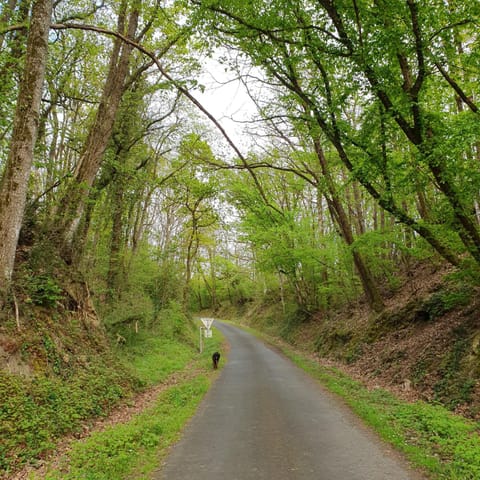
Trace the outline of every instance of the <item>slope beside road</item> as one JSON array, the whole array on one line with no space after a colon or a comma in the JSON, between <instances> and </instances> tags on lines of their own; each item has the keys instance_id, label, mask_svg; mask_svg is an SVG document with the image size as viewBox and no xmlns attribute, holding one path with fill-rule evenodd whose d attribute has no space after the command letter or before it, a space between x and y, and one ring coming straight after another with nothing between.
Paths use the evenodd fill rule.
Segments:
<instances>
[{"instance_id":1,"label":"slope beside road","mask_svg":"<svg viewBox=\"0 0 480 480\"><path fill-rule=\"evenodd\" d=\"M218 480L227 478L231 480L269 479L296 480L416 480L423 478L413 471L356 420L344 406L338 403L315 381L281 355L251 335L235 327L216 321L214 325L225 334L231 346L228 361L214 385L204 400L198 412L184 432L183 438L172 450L161 470L155 476L155 480Z\"/></svg>"}]
</instances>

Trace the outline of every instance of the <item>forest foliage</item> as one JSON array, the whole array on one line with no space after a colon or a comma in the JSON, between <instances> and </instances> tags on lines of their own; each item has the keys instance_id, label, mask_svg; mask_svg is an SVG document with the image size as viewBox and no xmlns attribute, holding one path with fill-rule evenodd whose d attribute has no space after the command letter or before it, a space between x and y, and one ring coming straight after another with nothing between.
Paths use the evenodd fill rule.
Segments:
<instances>
[{"instance_id":1,"label":"forest foliage","mask_svg":"<svg viewBox=\"0 0 480 480\"><path fill-rule=\"evenodd\" d=\"M226 302L240 306L255 300L278 302L305 317L364 297L373 311L383 310L385 296L398 285L398 278L420 260L447 262L476 277L480 256L478 81L478 4L459 1L288 1L258 2L186 1L58 2L21 0L3 3L1 11L1 49L2 91L0 221L3 311L21 320L25 303L70 309L93 299L106 325L141 321L149 323L173 299L188 309L217 308ZM245 153L196 99L201 90L202 61L221 50L224 69L240 80L256 109L246 121L243 137L250 139Z\"/></svg>"}]
</instances>

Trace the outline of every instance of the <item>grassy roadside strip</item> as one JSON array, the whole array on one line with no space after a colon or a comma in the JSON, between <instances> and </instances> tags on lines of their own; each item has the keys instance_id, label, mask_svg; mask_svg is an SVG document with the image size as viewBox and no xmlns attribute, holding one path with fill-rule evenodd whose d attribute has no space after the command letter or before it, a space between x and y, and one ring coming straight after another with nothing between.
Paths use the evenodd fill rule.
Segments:
<instances>
[{"instance_id":1,"label":"grassy roadside strip","mask_svg":"<svg viewBox=\"0 0 480 480\"><path fill-rule=\"evenodd\" d=\"M75 443L60 468L47 474L44 478L50 480L104 480L133 478L138 479L148 479L150 473L158 467L159 460L171 444L176 441L183 426L192 415L209 387L210 379L205 374L190 379L179 385L170 388L159 396L155 405L126 423L113 426L103 431L94 433L84 441Z\"/></svg>"},{"instance_id":2,"label":"grassy roadside strip","mask_svg":"<svg viewBox=\"0 0 480 480\"><path fill-rule=\"evenodd\" d=\"M193 415L216 375L211 369L211 354L222 345L223 338L215 329L213 338L208 340L205 350L201 355L197 353L193 361L179 378L176 384L168 387L158 396L153 405L126 422L117 424L92 434L84 439L73 442L69 451L42 475L32 473L28 480L107 480L148 479L153 471L158 468L160 460L166 455L168 449L179 437L182 429L188 420ZM153 340L134 363L140 368L144 382L153 383L164 376L158 366L163 357L159 351L165 347Z\"/></svg>"},{"instance_id":3,"label":"grassy roadside strip","mask_svg":"<svg viewBox=\"0 0 480 480\"><path fill-rule=\"evenodd\" d=\"M413 465L422 469L431 478L437 480L480 480L480 423L471 421L453 413L441 406L419 401L411 403L398 399L391 393L381 389L369 390L359 382L352 379L337 369L323 366L306 355L295 351L273 338L248 328L246 330L278 348L297 365L322 383L329 390L342 398L352 410L379 434L382 438L404 454Z\"/></svg>"}]
</instances>

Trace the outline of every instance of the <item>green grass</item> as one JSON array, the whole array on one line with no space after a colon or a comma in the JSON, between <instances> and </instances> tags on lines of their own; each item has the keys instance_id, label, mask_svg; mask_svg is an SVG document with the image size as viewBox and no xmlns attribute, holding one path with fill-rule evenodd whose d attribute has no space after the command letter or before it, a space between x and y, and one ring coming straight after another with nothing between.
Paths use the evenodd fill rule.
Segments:
<instances>
[{"instance_id":1,"label":"green grass","mask_svg":"<svg viewBox=\"0 0 480 480\"><path fill-rule=\"evenodd\" d=\"M150 333L146 333L143 338L135 343L126 353L126 362L128 366L132 371L133 375L146 385L153 385L163 382L172 372L183 370L196 354L195 348L191 345L180 343L176 339L164 338Z\"/></svg>"},{"instance_id":2,"label":"green grass","mask_svg":"<svg viewBox=\"0 0 480 480\"><path fill-rule=\"evenodd\" d=\"M83 440L76 441L72 444L71 449L62 459L59 467L51 467L44 479L51 480L110 480L147 479L152 471L158 468L160 459L165 455L168 447L177 440L184 425L193 414L210 385L212 377L211 358L213 351L221 348L223 337L215 329L213 338L205 340L204 352L200 355L193 344L179 344L171 339L147 335L130 350L131 370L150 386L163 380L174 371L182 371L188 364L188 371L199 371L196 375L179 379L177 384L162 392L152 407L136 416L126 423L115 425L103 431L95 433ZM33 473L29 480L40 480Z\"/></svg>"},{"instance_id":3,"label":"green grass","mask_svg":"<svg viewBox=\"0 0 480 480\"><path fill-rule=\"evenodd\" d=\"M148 478L148 474L158 467L159 455L178 438L180 431L187 420L192 416L199 402L208 389L209 381L207 377L202 375L170 389L160 395L155 406L142 413L126 424L117 425L102 432L94 433L86 441L75 443L62 469L48 473L45 478L49 480L105 480L134 478L138 480Z\"/></svg>"}]
</instances>

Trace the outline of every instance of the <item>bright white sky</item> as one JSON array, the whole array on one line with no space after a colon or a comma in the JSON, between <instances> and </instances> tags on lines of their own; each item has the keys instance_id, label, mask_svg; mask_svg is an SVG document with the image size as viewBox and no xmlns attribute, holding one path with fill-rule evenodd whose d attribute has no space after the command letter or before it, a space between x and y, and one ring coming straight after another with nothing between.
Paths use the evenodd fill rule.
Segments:
<instances>
[{"instance_id":1,"label":"bright white sky","mask_svg":"<svg viewBox=\"0 0 480 480\"><path fill-rule=\"evenodd\" d=\"M205 86L205 90L203 93L199 90L193 92L195 96L202 104L216 119L235 143L242 153L246 153L251 142L247 135L243 132L245 125L238 123L249 119L256 113L256 107L248 95L244 86L239 80L236 80L234 72L226 71L224 66L214 59L206 59L204 65L204 74L200 76L199 83Z\"/></svg>"}]
</instances>

